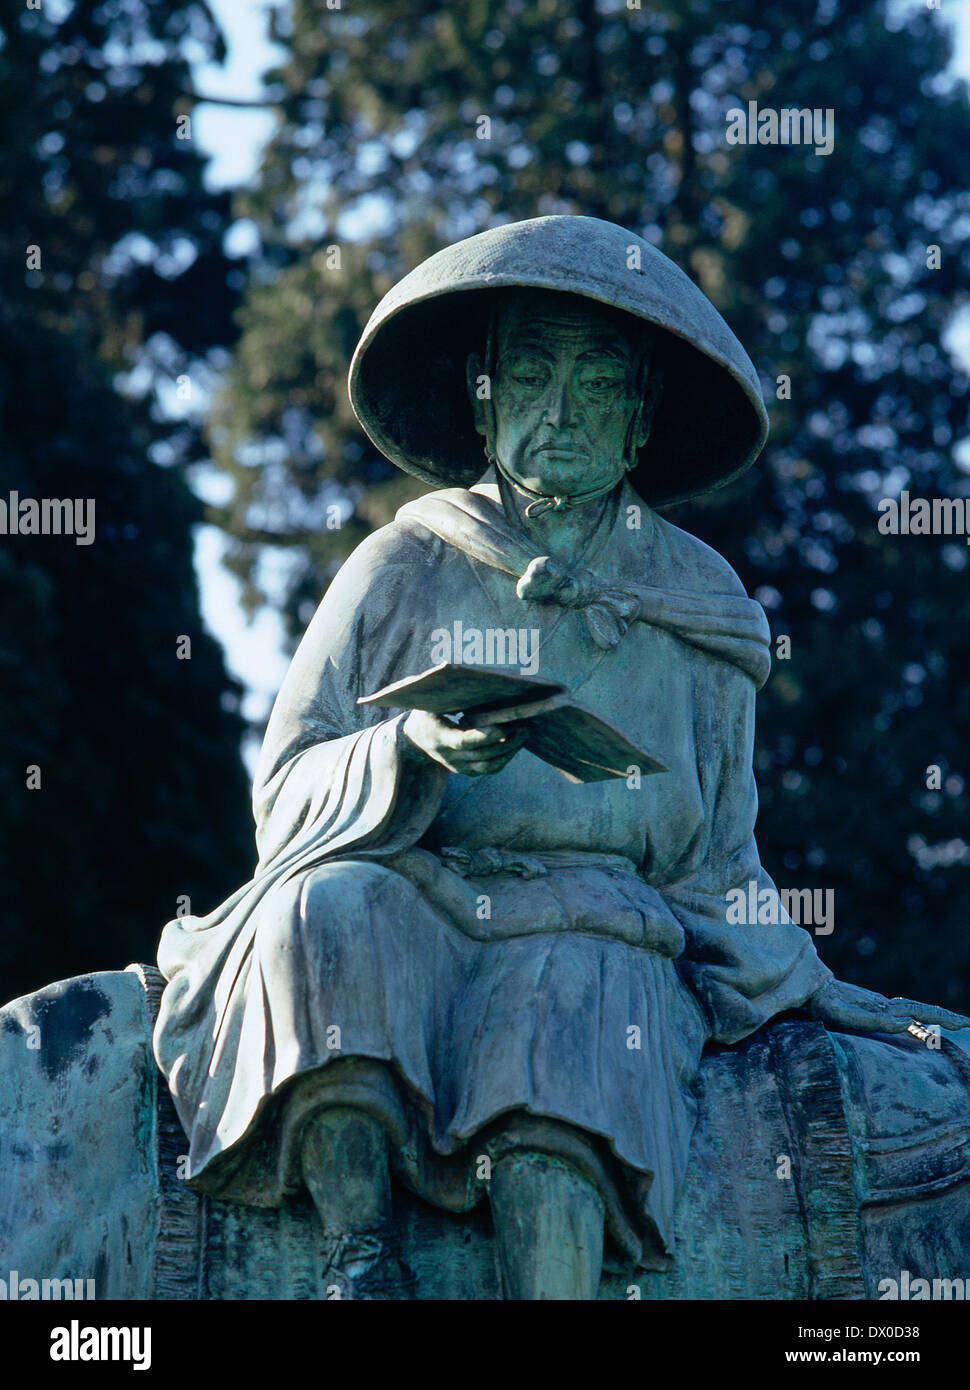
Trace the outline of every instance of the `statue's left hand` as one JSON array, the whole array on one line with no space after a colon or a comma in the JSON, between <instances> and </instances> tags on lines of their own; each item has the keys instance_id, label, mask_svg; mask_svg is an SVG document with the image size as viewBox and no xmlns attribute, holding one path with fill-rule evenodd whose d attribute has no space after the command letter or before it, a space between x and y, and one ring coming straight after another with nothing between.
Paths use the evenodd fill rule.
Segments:
<instances>
[{"instance_id":1,"label":"statue's left hand","mask_svg":"<svg viewBox=\"0 0 970 1390\"><path fill-rule=\"evenodd\" d=\"M889 999L877 993L833 979L807 1001L812 1016L835 1031L902 1033L914 1022L950 1029L970 1028L970 1017L942 1008L903 998Z\"/></svg>"}]
</instances>

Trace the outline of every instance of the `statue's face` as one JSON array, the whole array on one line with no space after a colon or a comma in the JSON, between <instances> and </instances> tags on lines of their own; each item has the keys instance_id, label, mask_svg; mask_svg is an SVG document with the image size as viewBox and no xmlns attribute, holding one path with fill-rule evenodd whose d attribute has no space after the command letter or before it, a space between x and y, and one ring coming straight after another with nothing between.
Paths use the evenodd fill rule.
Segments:
<instances>
[{"instance_id":1,"label":"statue's face","mask_svg":"<svg viewBox=\"0 0 970 1390\"><path fill-rule=\"evenodd\" d=\"M630 424L639 403L638 375L648 340L633 341L609 314L594 305L544 292L524 291L508 298L499 313L496 328L495 378L491 384L495 428L494 451L509 475L529 489L546 495L571 495L598 489L621 479L630 460L626 453ZM637 448L646 441L651 411L647 410L635 443Z\"/></svg>"}]
</instances>

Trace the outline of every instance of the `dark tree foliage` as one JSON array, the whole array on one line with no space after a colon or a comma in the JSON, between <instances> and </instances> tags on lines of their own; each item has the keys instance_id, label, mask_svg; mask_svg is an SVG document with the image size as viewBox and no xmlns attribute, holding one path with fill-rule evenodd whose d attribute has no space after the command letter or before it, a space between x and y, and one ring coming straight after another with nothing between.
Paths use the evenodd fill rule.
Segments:
<instances>
[{"instance_id":1,"label":"dark tree foliage","mask_svg":"<svg viewBox=\"0 0 970 1390\"><path fill-rule=\"evenodd\" d=\"M0 0L0 268L4 290L0 321L0 497L94 499L95 542L78 546L72 536L0 535L0 859L0 995L5 999L71 974L153 959L159 931L185 894L203 912L247 876L253 864L246 781L239 755L239 691L227 677L218 645L202 629L192 558L192 528L202 514L178 466L194 458L198 442L190 425L160 419L150 390L137 398L121 390L121 373L189 372L197 354L231 342L233 297L221 248L227 210L224 196L206 193L196 147L177 137L177 114L189 112L185 44L190 40L218 56L222 45L205 4L134 0L27 9L21 0ZM177 659L181 637L191 639L191 660Z\"/></svg>"},{"instance_id":2,"label":"dark tree foliage","mask_svg":"<svg viewBox=\"0 0 970 1390\"><path fill-rule=\"evenodd\" d=\"M609 217L659 243L721 308L759 366L772 412L773 440L756 471L728 490L669 514L723 551L767 608L775 636L791 637L760 700L757 766L762 804L758 833L764 859L780 886L835 889L835 933L818 941L823 956L845 979L965 1004L970 993L968 766L967 550L964 538L880 535L876 504L908 487L914 496L964 496L968 484L952 453L966 427L969 383L945 345L945 330L968 282L970 112L965 85L941 82L952 49L944 15L913 7L894 20L883 0L645 0L638 9L618 0L464 0L362 0L338 10L319 0L297 0L275 26L288 57L266 80L280 119L256 188L236 208L255 222L261 239L240 315L242 339L212 427L213 448L235 485L234 501L220 516L253 605L268 595L260 563L269 546L289 559L282 605L296 637L340 560L372 526L387 521L413 486L376 455L353 421L343 388L350 354L371 307L397 277L438 246L497 222L565 210ZM763 106L835 109L835 150L726 144L726 112L753 99ZM346 526L328 531L322 505L341 497L353 511ZM940 247L940 269L928 269L928 246Z\"/></svg>"}]
</instances>

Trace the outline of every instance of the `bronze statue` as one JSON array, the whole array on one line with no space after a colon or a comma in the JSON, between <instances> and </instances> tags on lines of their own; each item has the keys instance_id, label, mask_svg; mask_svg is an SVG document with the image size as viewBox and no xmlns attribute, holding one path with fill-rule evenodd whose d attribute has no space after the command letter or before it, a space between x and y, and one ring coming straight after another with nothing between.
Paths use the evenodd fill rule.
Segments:
<instances>
[{"instance_id":1,"label":"bronze statue","mask_svg":"<svg viewBox=\"0 0 970 1390\"><path fill-rule=\"evenodd\" d=\"M165 928L158 961L167 980L154 1045L190 1140L190 1178L202 1191L267 1206L306 1186L324 1225L331 1278L352 1296L408 1296L408 1271L394 1260L389 1173L439 1208L464 1212L488 1194L507 1298L595 1298L602 1264L662 1270L672 1260L672 1215L697 1109L691 1090L705 1042L735 1043L783 1011L804 1007L832 1028L903 1032L913 1023L968 1027L965 1017L838 983L782 908L775 924L730 922L727 895L750 884L775 895L754 843L753 706L770 667L768 621L723 558L654 509L732 480L755 460L768 432L757 377L741 346L703 294L661 253L628 231L593 218L553 216L497 228L441 251L403 280L376 309L351 365L350 396L367 434L392 461L438 487L360 545L331 585L296 654L267 729L254 795L260 861L253 880L207 917L176 919ZM488 652L518 691L518 704L488 698ZM398 682L398 707L369 698ZM619 767L627 744L644 758Z\"/></svg>"}]
</instances>

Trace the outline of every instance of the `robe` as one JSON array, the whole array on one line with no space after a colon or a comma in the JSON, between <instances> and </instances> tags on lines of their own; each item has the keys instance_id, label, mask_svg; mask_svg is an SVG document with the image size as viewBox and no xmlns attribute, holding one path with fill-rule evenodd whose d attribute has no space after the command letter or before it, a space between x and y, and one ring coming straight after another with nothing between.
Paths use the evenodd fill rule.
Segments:
<instances>
[{"instance_id":1,"label":"robe","mask_svg":"<svg viewBox=\"0 0 970 1390\"><path fill-rule=\"evenodd\" d=\"M752 769L755 693L768 671L768 622L722 556L647 508L626 482L611 500L577 564L593 582L583 599L531 599L522 572L539 552L490 473L473 490L449 489L412 502L356 549L330 586L294 658L269 722L253 791L259 861L253 879L207 916L177 918L164 928L157 961L167 980L153 1042L189 1141L188 1179L202 1191L273 1207L298 1189L301 1127L320 1104L353 1104L383 1122L395 1171L410 1188L445 1210L466 1211L486 1193L491 1164L516 1143L559 1154L595 1183L605 1202L608 1256L616 1266L668 1267L673 1255L673 1215L697 1111L692 1089L705 1043L738 1041L780 1012L801 1006L833 976L779 902L774 924L730 921L728 895L738 887L776 894L755 843L756 793ZM468 778L404 750L405 711L357 704L359 698L433 665L456 622L464 633L523 632L538 645L538 677L561 682L667 770L578 785L524 749L497 774Z\"/></svg>"}]
</instances>

